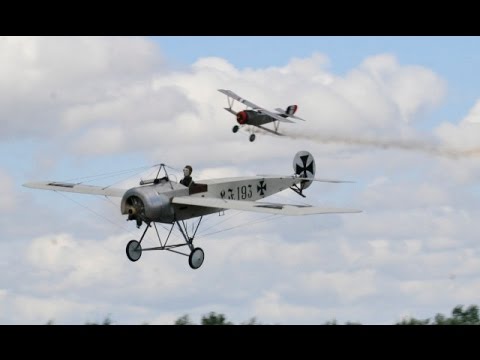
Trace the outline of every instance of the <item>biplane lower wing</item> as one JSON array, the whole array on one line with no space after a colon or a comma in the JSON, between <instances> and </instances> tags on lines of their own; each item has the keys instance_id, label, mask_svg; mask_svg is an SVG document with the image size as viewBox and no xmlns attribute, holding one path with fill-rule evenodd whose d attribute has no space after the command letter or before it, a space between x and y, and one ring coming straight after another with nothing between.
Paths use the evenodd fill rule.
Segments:
<instances>
[{"instance_id":1,"label":"biplane lower wing","mask_svg":"<svg viewBox=\"0 0 480 360\"><path fill-rule=\"evenodd\" d=\"M248 201L219 199L213 198L191 197L174 197L171 203L222 209L227 209L265 213L280 215L289 215L293 216L319 214L348 213L357 213L362 211L354 209L330 208L323 208L304 205L296 205Z\"/></svg>"},{"instance_id":2,"label":"biplane lower wing","mask_svg":"<svg viewBox=\"0 0 480 360\"><path fill-rule=\"evenodd\" d=\"M43 182L30 182L23 184L23 186L31 188L66 192L79 193L84 194L99 195L117 197L122 197L126 190L117 188L95 186L79 184L63 182L51 182L45 181Z\"/></svg>"},{"instance_id":3,"label":"biplane lower wing","mask_svg":"<svg viewBox=\"0 0 480 360\"><path fill-rule=\"evenodd\" d=\"M263 130L271 133L276 135L283 136L285 135L283 134L271 129L269 129L261 125L254 125Z\"/></svg>"}]
</instances>

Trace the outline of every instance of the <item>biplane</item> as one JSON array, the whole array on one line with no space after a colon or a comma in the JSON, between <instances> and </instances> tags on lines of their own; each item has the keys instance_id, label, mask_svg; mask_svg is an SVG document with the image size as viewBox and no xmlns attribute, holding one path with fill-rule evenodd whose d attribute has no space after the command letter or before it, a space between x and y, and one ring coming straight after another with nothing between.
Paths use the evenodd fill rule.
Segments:
<instances>
[{"instance_id":1,"label":"biplane","mask_svg":"<svg viewBox=\"0 0 480 360\"><path fill-rule=\"evenodd\" d=\"M290 105L285 110L278 108L275 109L276 113L265 109L241 97L232 91L223 89L218 89L218 91L226 95L227 95L228 107L224 108L227 111L235 115L238 125L234 125L232 130L235 134L242 127L250 125L249 129L251 133L249 137L250 142L254 141L256 137L254 131L254 127L256 127L271 133L282 136L282 134L278 131L280 123L294 123L291 119L306 121L295 114L298 109L298 105ZM247 106L247 109L238 112L233 110L234 101L237 101ZM263 125L273 123L273 130Z\"/></svg>"},{"instance_id":2,"label":"biplane","mask_svg":"<svg viewBox=\"0 0 480 360\"><path fill-rule=\"evenodd\" d=\"M222 212L229 209L281 215L291 215L296 216L318 214L349 213L361 212L361 210L274 203L259 200L290 188L304 198L303 192L315 181L335 183L350 182L346 181L315 178L315 162L313 157L308 151L300 151L295 155L293 163L294 174L285 176L269 175L212 179L192 183L187 187L171 179L164 164L160 164L155 178L140 181L140 185L129 189L95 186L77 183L46 181L24 183L25 187L48 190L115 197L121 197L120 212L127 216L127 220L135 221L138 229L145 223L145 228L139 240L130 240L126 246L126 256L133 262L139 260L143 252L149 250L165 250L187 256L191 269L197 269L204 263L204 251L192 244L203 217L210 214ZM142 242L148 230L154 225L160 246L143 248ZM170 229L165 241L161 239L155 223L170 224ZM169 243L170 236L176 224L185 243ZM188 233L185 220L198 218L198 222L191 230L192 234ZM177 248L188 245L189 253L180 252ZM166 176L159 177L162 167Z\"/></svg>"}]
</instances>

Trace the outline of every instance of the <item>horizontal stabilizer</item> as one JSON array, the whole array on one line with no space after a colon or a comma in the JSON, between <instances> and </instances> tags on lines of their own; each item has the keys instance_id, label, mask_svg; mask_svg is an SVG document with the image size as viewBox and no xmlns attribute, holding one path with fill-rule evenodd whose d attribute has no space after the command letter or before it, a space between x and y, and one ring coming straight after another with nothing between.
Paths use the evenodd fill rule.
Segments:
<instances>
[{"instance_id":1,"label":"horizontal stabilizer","mask_svg":"<svg viewBox=\"0 0 480 360\"><path fill-rule=\"evenodd\" d=\"M293 118L299 120L306 121L306 120L299 117L295 115L291 114L289 114L282 109L281 108L277 108L275 109L281 116L285 116Z\"/></svg>"},{"instance_id":2,"label":"horizontal stabilizer","mask_svg":"<svg viewBox=\"0 0 480 360\"><path fill-rule=\"evenodd\" d=\"M274 178L293 178L303 180L332 183L355 183L355 181L343 180L330 179L312 178L306 178L294 176L289 175L289 176L282 175L262 174L255 175L259 177Z\"/></svg>"}]
</instances>

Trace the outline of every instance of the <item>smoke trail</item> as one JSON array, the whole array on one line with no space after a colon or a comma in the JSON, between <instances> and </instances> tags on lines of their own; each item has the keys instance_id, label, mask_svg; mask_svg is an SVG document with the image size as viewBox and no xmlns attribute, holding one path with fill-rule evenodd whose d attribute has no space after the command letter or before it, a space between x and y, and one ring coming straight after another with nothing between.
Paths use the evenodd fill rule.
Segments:
<instances>
[{"instance_id":1,"label":"smoke trail","mask_svg":"<svg viewBox=\"0 0 480 360\"><path fill-rule=\"evenodd\" d=\"M415 151L437 156L441 156L451 158L459 158L476 157L480 156L480 147L465 149L460 149L450 148L440 144L436 144L412 139L387 139L338 135L332 135L311 133L307 134L303 133L294 133L289 130L284 130L283 134L288 137L294 139L303 139L312 141L323 144L339 144L361 146L365 146L386 149L398 149L410 151Z\"/></svg>"}]
</instances>

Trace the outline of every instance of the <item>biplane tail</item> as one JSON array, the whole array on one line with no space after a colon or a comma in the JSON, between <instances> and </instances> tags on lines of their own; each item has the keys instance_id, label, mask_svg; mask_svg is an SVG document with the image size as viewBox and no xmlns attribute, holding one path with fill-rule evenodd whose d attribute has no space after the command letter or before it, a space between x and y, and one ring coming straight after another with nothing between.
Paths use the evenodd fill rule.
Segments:
<instances>
[{"instance_id":1,"label":"biplane tail","mask_svg":"<svg viewBox=\"0 0 480 360\"><path fill-rule=\"evenodd\" d=\"M294 115L297 111L298 110L298 106L296 105L289 105L285 110L278 108L274 109L279 113L279 115L286 118L287 117L293 118L299 120L305 121L305 120L299 117Z\"/></svg>"},{"instance_id":2,"label":"biplane tail","mask_svg":"<svg viewBox=\"0 0 480 360\"><path fill-rule=\"evenodd\" d=\"M294 115L298 108L298 106L296 105L291 105L287 107L285 113L289 116L290 116Z\"/></svg>"}]
</instances>

